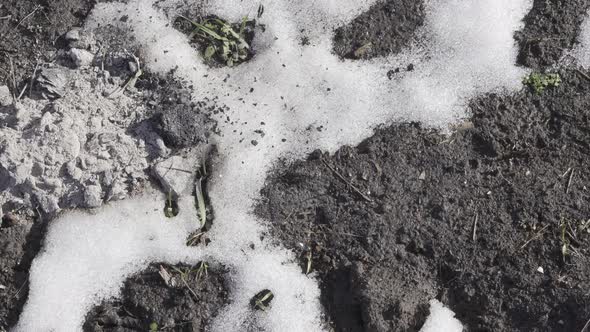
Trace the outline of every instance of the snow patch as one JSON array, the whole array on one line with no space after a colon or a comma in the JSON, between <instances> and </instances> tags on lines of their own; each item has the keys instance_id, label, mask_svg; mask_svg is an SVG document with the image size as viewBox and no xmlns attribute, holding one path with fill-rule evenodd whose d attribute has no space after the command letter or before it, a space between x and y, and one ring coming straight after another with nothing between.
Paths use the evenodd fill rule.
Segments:
<instances>
[{"instance_id":1,"label":"snow patch","mask_svg":"<svg viewBox=\"0 0 590 332\"><path fill-rule=\"evenodd\" d=\"M455 314L441 303L436 300L430 300L430 313L420 332L462 332L463 328L462 324L455 318Z\"/></svg>"},{"instance_id":2,"label":"snow patch","mask_svg":"<svg viewBox=\"0 0 590 332\"><path fill-rule=\"evenodd\" d=\"M579 65L586 68L590 68L590 12L586 15L588 16L582 24L580 33L579 38L579 44L572 53L574 57L578 62Z\"/></svg>"},{"instance_id":3,"label":"snow patch","mask_svg":"<svg viewBox=\"0 0 590 332\"><path fill-rule=\"evenodd\" d=\"M184 35L173 28L174 13L168 16L145 0L131 0L127 3L97 3L87 28L112 24L132 33L141 46L145 65L152 71L164 74L175 68L179 78L187 80L195 87L194 100L216 96L219 103L229 107L229 111L219 115L218 148L225 161L214 172L210 196L216 219L210 235L212 243L205 248L190 249L183 246L186 236L196 225L196 213L188 197L182 198L182 214L173 221L166 221L161 213L164 197L148 196L114 204L93 216L77 213L67 214L50 228L45 251L35 260L31 273L31 291L17 330L22 331L46 330L68 331L80 328L86 310L100 299L116 295L124 279L152 261L192 263L207 257L231 268L231 302L211 324L214 331L241 331L254 320L268 331L322 331L322 315L317 282L301 273L291 253L260 238L265 225L250 212L272 162L282 157L299 158L316 148L333 151L343 144L354 144L371 135L375 126L401 120L421 121L427 125L443 127L467 115L465 107L468 99L485 92L499 92L520 89L525 70L515 66L516 50L513 33L521 27L521 19L531 6L531 0L427 0L426 25L419 32L415 43L401 54L368 61L344 61L332 54L332 29L350 20L375 2L347 0L303 1L278 0L265 3L265 11L260 23L266 24L266 32L259 32L253 41L257 52L253 60L233 68L208 68ZM238 22L244 14L255 15L259 2L211 0L209 12ZM254 314L247 305L251 297L266 287L276 295L269 311ZM459 324L441 304L433 303L433 315L427 324ZM389 69L404 68L411 64L416 68L389 80L386 74ZM159 1L158 5L173 9L173 1ZM309 46L299 43L304 36L310 40ZM266 133L263 139L254 131L261 129ZM255 147L249 143L254 138L260 142ZM118 18L128 15L126 22Z\"/></svg>"}]
</instances>

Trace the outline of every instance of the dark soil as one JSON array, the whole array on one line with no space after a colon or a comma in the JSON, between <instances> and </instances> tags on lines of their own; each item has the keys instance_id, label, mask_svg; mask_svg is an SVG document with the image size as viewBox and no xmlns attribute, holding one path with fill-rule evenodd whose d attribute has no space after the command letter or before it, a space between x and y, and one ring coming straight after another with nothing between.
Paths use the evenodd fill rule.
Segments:
<instances>
[{"instance_id":1,"label":"dark soil","mask_svg":"<svg viewBox=\"0 0 590 332\"><path fill-rule=\"evenodd\" d=\"M588 197L590 130L590 81L577 71L562 71L563 85L539 96L527 90L505 97L494 95L483 96L471 102L472 120L462 124L450 138L416 124L401 124L377 130L374 136L355 147L343 147L331 157L317 150L307 160L277 167L262 193L269 200L258 206L258 213L270 219L272 232L288 247L300 253L302 269L306 270L310 259L321 280L322 299L337 331L418 331L428 312L428 300L435 297L448 304L470 331L580 331L590 316L590 277L589 234L583 223L589 219ZM542 71L557 62L574 44L590 1L535 1L522 30L514 35L521 47L518 63ZM335 50L341 56L355 58L354 52L367 43L373 46L360 57L366 58L396 53L413 35L397 33L394 43L378 34L396 24L405 26L395 31L412 31L422 24L423 9L419 3L412 3L414 13L391 13L399 1L387 1L373 7L350 24L336 31Z\"/></svg>"},{"instance_id":2,"label":"dark soil","mask_svg":"<svg viewBox=\"0 0 590 332\"><path fill-rule=\"evenodd\" d=\"M424 24L424 2L420 0L388 0L378 3L347 25L336 29L334 36L334 52L340 56L346 58L356 59L360 58L365 59L399 53L412 39L416 30ZM577 40L580 31L580 27L590 6L590 0L534 0L533 8L525 18L525 27L514 36L520 46L518 61L521 65L539 70L547 68L555 64L563 55L565 51L571 49Z\"/></svg>"},{"instance_id":3,"label":"dark soil","mask_svg":"<svg viewBox=\"0 0 590 332\"><path fill-rule=\"evenodd\" d=\"M128 279L123 287L121 299L105 302L91 310L84 325L84 331L90 332L109 331L150 331L150 324L157 323L158 330L191 332L196 331L204 331L207 325L216 314L219 309L228 303L228 292L225 284L224 275L227 271L221 266L209 267L206 274L197 272L200 265L192 266L181 265L171 266L163 264L152 264L144 271ZM166 283L160 273L160 265L170 274L171 279ZM192 271L183 277L176 269L183 271Z\"/></svg>"},{"instance_id":4,"label":"dark soil","mask_svg":"<svg viewBox=\"0 0 590 332\"><path fill-rule=\"evenodd\" d=\"M17 84L31 76L37 64L53 62L57 55L57 50L66 43L62 36L73 27L81 26L84 20L97 1L93 0L29 0L25 1L19 0L3 0L0 6L0 17L10 17L5 19L0 19L0 84L6 84L11 77L10 59L12 59Z\"/></svg>"},{"instance_id":5,"label":"dark soil","mask_svg":"<svg viewBox=\"0 0 590 332\"><path fill-rule=\"evenodd\" d=\"M590 7L590 1L586 0L534 0L533 8L525 18L525 26L523 30L516 34L516 38L520 46L520 51L518 57L518 62L522 65L536 69L542 69L554 65L563 55L565 50L570 49L576 41L580 31L580 27Z\"/></svg>"},{"instance_id":6,"label":"dark soil","mask_svg":"<svg viewBox=\"0 0 590 332\"><path fill-rule=\"evenodd\" d=\"M587 167L590 157L590 82L575 71L562 71L563 85L539 96L525 90L507 97L488 95L472 101L473 120L448 137L415 124L403 124L377 130L374 136L355 147L343 147L331 157L318 151L305 160L277 170L262 192L269 202L258 210L271 221L272 232L289 247L300 252L302 267L307 265L308 251L300 250L299 242L305 242L312 254L312 265L322 279L323 299L337 331L417 331L424 321L428 300L436 296L448 304L470 331L580 331L590 316L590 232L581 225L590 219L589 190L590 172ZM562 255L562 226L566 227L567 256Z\"/></svg>"},{"instance_id":7,"label":"dark soil","mask_svg":"<svg viewBox=\"0 0 590 332\"><path fill-rule=\"evenodd\" d=\"M32 261L39 251L41 247L41 243L45 233L46 227L46 223L39 219L39 216L35 216L24 210L16 209L14 213L5 214L2 218L0 229L0 279L0 284L6 287L0 290L0 330L5 329L17 323L17 321L23 306L28 296L28 283L29 271ZM35 220L34 224L31 220Z\"/></svg>"},{"instance_id":8,"label":"dark soil","mask_svg":"<svg viewBox=\"0 0 590 332\"><path fill-rule=\"evenodd\" d=\"M218 110L214 103L207 101L203 101L196 103L191 101L190 92L188 89L178 87L174 89L163 87L164 92L158 94L160 100L154 102L156 113L153 119L156 131L160 134L168 147L178 148L182 148L194 146L200 143L207 143L209 138L216 130L216 122L211 119L210 114Z\"/></svg>"},{"instance_id":9,"label":"dark soil","mask_svg":"<svg viewBox=\"0 0 590 332\"><path fill-rule=\"evenodd\" d=\"M424 6L422 0L387 0L376 4L366 12L360 15L349 24L336 30L334 36L334 52L342 57L355 59L360 58L370 58L398 53L403 49L414 36L415 30L424 24Z\"/></svg>"}]
</instances>

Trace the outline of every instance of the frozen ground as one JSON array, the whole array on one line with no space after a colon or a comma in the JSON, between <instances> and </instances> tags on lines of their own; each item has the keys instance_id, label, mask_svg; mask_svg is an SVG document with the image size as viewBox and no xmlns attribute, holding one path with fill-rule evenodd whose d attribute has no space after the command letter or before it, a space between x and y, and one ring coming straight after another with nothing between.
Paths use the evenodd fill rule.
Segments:
<instances>
[{"instance_id":1,"label":"frozen ground","mask_svg":"<svg viewBox=\"0 0 590 332\"><path fill-rule=\"evenodd\" d=\"M239 330L247 319L248 299L260 288L271 288L276 298L270 311L258 319L272 331L322 329L318 290L312 279L302 275L287 253L259 239L263 227L249 212L267 171L274 161L288 153L295 158L317 148L334 151L341 144L353 144L368 136L376 125L396 120L418 120L430 125L443 126L465 116L464 103L470 97L480 92L518 88L524 71L514 66L516 51L512 36L530 5L527 1L503 1L487 4L465 1L428 3L426 25L418 38L425 47L414 46L398 56L361 63L343 62L333 55L329 31L359 14L371 2L329 3L319 6L306 3L274 2L266 6L262 22L269 28L256 36L254 47L259 51L253 60L234 69L211 69L197 60L198 56L185 37L170 26L170 18L143 1L132 1L127 4L101 4L93 10L87 29L117 22L133 33L143 52L145 64L150 70L164 74L173 69L197 86L193 97L197 100L214 95L229 108L230 123L221 122L218 146L224 161L216 171L210 195L217 220L211 234L212 243L204 250L189 253L182 246L194 223L195 210L183 199L181 225L165 222L156 200L141 197L108 207L93 217L77 214L64 215L50 230L44 251L32 267L30 295L17 330L66 329L80 328L85 313L96 300L115 295L125 277L138 271L150 261L196 261L203 255L232 267L231 303L212 324L215 330ZM245 13L252 13L258 6L214 1L210 12L236 21ZM387 66L402 66L413 62L417 70L391 82L379 74ZM266 135L256 146L241 142L233 130L252 132L262 124ZM311 46L300 47L301 31L305 31ZM309 125L326 129L306 134ZM89 236L86 241L79 241L81 231ZM124 23L117 19L124 15L129 17ZM57 312L52 301L61 302Z\"/></svg>"},{"instance_id":2,"label":"frozen ground","mask_svg":"<svg viewBox=\"0 0 590 332\"><path fill-rule=\"evenodd\" d=\"M273 331L307 331L327 329L319 299L319 288L313 276L302 275L293 254L264 237L265 225L250 212L269 170L279 158L301 158L315 149L334 152L341 146L357 144L372 134L374 127L399 121L418 121L444 130L465 117L468 100L487 92L506 93L520 89L526 70L516 66L517 49L512 35L523 26L521 20L531 7L531 1L427 1L425 23L410 46L397 55L365 61L342 60L333 54L331 31L366 10L374 1L277 2L267 3L261 20L267 30L258 32L253 44L258 53L251 61L234 68L211 68L199 61L199 55L183 34L173 28L178 1L158 1L156 5L144 1L132 0L126 3L97 4L84 27L88 32L110 24L130 34L140 51L143 65L152 72L165 75L171 71L193 88L194 102L213 97L229 109L216 117L219 133L215 139L222 161L214 170L209 195L216 220L209 234L212 241L207 247L189 248L184 245L187 235L196 229L196 212L191 195L192 180L180 198L180 215L169 221L160 212L165 197L147 187L144 194L109 205L90 214L83 212L67 212L51 224L43 250L31 267L30 294L16 331L51 330L65 331L81 329L87 310L102 300L118 295L123 281L152 262L193 263L206 259L226 265L230 271L230 302L212 323L212 330L233 331L255 324ZM123 123L97 121L117 114L117 109L132 109L126 95L112 101L102 95L88 97L83 85L72 96L62 99L72 111L71 104L100 105L82 108L69 127L62 111L44 112L44 102L21 104L23 117L39 121L29 126L44 132L66 134L28 138L16 129L26 127L27 120L17 119L15 127L7 129L4 166L11 182L3 186L27 185L26 193L41 188L38 200L53 209L67 193L33 181L36 177L61 176L61 166L78 159L91 166L80 182L86 207L97 207L110 195L101 181L109 180L99 162L106 152L119 172L141 172L148 168L149 162L168 153L160 138L154 135L148 143L128 137ZM212 1L203 11L235 21L255 13L259 3ZM425 322L424 331L462 331L461 324L438 301L431 302L432 316ZM252 315L248 303L254 294L268 287L276 296L269 311ZM47 154L59 156L56 166L38 169L35 158ZM382 73L393 67L406 67L411 64L416 68L391 79ZM183 169L197 163L189 150ZM39 148L39 140L64 143ZM75 126L76 122L93 124L91 133L86 125ZM309 38L309 45L300 45L303 37ZM110 146L109 134L119 143ZM121 192L127 194L132 189L124 187ZM59 150L69 143L71 150ZM71 185L72 193L81 189Z\"/></svg>"}]
</instances>

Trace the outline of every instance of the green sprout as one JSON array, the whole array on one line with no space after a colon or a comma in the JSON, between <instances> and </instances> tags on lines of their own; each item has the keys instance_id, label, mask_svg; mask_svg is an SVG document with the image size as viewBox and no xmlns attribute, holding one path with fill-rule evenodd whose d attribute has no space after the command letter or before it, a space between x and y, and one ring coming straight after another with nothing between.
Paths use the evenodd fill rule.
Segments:
<instances>
[{"instance_id":1,"label":"green sprout","mask_svg":"<svg viewBox=\"0 0 590 332\"><path fill-rule=\"evenodd\" d=\"M527 85L537 94L543 93L546 88L551 87L558 87L562 81L560 75L556 73L545 74L539 73L531 73L523 79L523 84Z\"/></svg>"},{"instance_id":2,"label":"green sprout","mask_svg":"<svg viewBox=\"0 0 590 332\"><path fill-rule=\"evenodd\" d=\"M149 326L149 332L157 332L159 327L157 323L156 322L152 322Z\"/></svg>"},{"instance_id":3,"label":"green sprout","mask_svg":"<svg viewBox=\"0 0 590 332\"><path fill-rule=\"evenodd\" d=\"M197 280L201 280L201 279L204 275L205 277L208 276L208 265L206 262L202 261L201 263L200 261L199 267L196 272L197 272Z\"/></svg>"},{"instance_id":4,"label":"green sprout","mask_svg":"<svg viewBox=\"0 0 590 332\"><path fill-rule=\"evenodd\" d=\"M202 187L202 178L199 178L196 182L195 187L199 217L200 221L200 227L202 228L206 225L207 215L205 201L203 192Z\"/></svg>"},{"instance_id":5,"label":"green sprout","mask_svg":"<svg viewBox=\"0 0 590 332\"><path fill-rule=\"evenodd\" d=\"M255 20L249 20L247 16L243 18L241 24L231 24L219 18L209 18L199 22L194 21L184 16L178 16L190 23L194 29L189 36L190 39L197 38L204 46L203 56L207 61L214 60L230 67L246 61L252 54L251 48L247 41L246 33L248 32L248 28L255 24Z\"/></svg>"}]
</instances>

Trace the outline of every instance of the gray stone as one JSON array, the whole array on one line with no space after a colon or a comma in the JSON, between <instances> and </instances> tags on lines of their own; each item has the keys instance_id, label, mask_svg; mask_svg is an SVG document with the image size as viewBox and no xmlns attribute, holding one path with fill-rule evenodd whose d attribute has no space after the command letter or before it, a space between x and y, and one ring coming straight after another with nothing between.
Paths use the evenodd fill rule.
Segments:
<instances>
[{"instance_id":1,"label":"gray stone","mask_svg":"<svg viewBox=\"0 0 590 332\"><path fill-rule=\"evenodd\" d=\"M96 208L101 206L103 202L102 197L102 190L101 186L97 185L90 185L86 187L84 194L84 203L86 207L91 208Z\"/></svg>"},{"instance_id":2,"label":"gray stone","mask_svg":"<svg viewBox=\"0 0 590 332\"><path fill-rule=\"evenodd\" d=\"M9 89L8 86L4 85L0 85L0 106L7 106L11 104L12 102L12 97Z\"/></svg>"},{"instance_id":3,"label":"gray stone","mask_svg":"<svg viewBox=\"0 0 590 332\"><path fill-rule=\"evenodd\" d=\"M175 195L191 194L193 185L194 174L199 165L199 161L194 157L185 157L176 155L169 158L156 164L152 169L155 176L160 182L165 192L170 192Z\"/></svg>"},{"instance_id":4,"label":"gray stone","mask_svg":"<svg viewBox=\"0 0 590 332\"><path fill-rule=\"evenodd\" d=\"M58 212L59 212L60 208L56 197L50 195L46 195L42 193L37 193L35 196L41 208L45 213L49 215L53 215Z\"/></svg>"},{"instance_id":5,"label":"gray stone","mask_svg":"<svg viewBox=\"0 0 590 332\"><path fill-rule=\"evenodd\" d=\"M73 48L69 51L70 57L76 67L86 67L91 65L94 59L94 54L88 51L81 49Z\"/></svg>"},{"instance_id":6,"label":"gray stone","mask_svg":"<svg viewBox=\"0 0 590 332\"><path fill-rule=\"evenodd\" d=\"M89 32L90 31L79 30L78 36L78 40L69 40L69 45L72 49L73 48L88 50L97 51L97 47L95 38L93 33Z\"/></svg>"},{"instance_id":7,"label":"gray stone","mask_svg":"<svg viewBox=\"0 0 590 332\"><path fill-rule=\"evenodd\" d=\"M73 29L66 33L64 37L67 41L76 41L80 40L80 29L78 28L73 28Z\"/></svg>"},{"instance_id":8,"label":"gray stone","mask_svg":"<svg viewBox=\"0 0 590 332\"><path fill-rule=\"evenodd\" d=\"M68 82L68 78L65 71L57 68L46 68L41 71L37 80L38 85L39 89L44 97L48 99L54 99L62 97L65 93L65 88Z\"/></svg>"}]
</instances>

